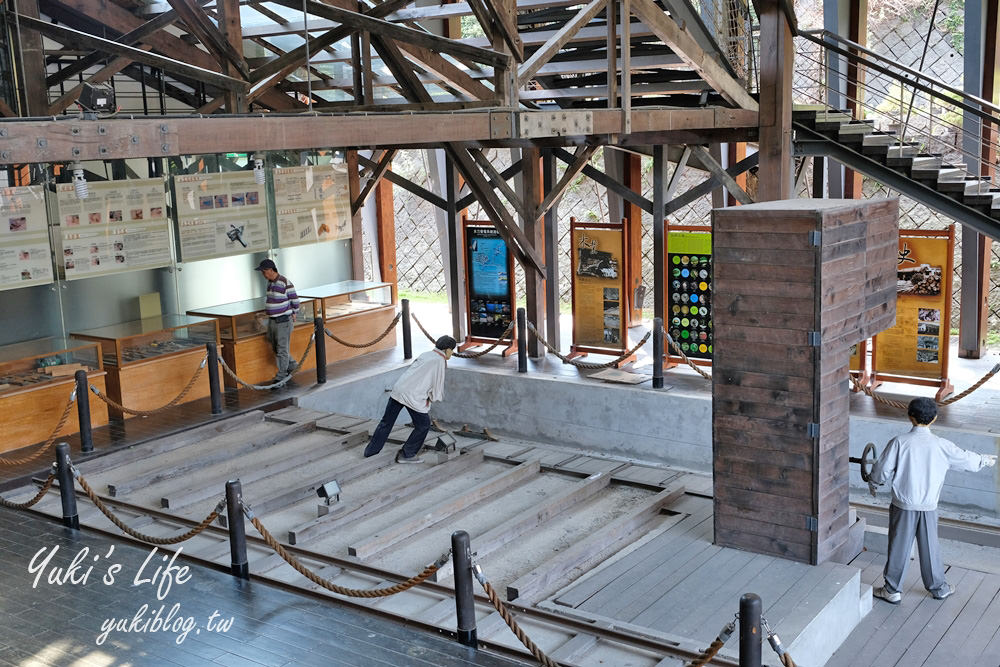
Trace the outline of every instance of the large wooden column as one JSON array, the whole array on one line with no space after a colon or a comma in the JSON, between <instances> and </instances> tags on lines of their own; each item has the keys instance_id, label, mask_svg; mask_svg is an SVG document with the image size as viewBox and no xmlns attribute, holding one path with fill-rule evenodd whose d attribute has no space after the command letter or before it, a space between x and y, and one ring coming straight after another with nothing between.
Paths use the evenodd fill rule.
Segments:
<instances>
[{"instance_id":1,"label":"large wooden column","mask_svg":"<svg viewBox=\"0 0 1000 667\"><path fill-rule=\"evenodd\" d=\"M637 205L629 201L623 201L623 216L626 221L628 246L627 252L628 274L631 283L628 287L628 303L631 310L630 321L637 324L642 320L642 309L636 301L636 291L642 284L642 209ZM623 185L633 192L642 195L642 179L641 156L631 153L624 153L623 176Z\"/></svg>"},{"instance_id":2,"label":"large wooden column","mask_svg":"<svg viewBox=\"0 0 1000 667\"><path fill-rule=\"evenodd\" d=\"M539 148L531 147L522 150L522 162L523 202L527 211L536 211L543 198L543 185L541 167L541 154ZM537 328L539 332L545 332L546 302L546 280L535 271L525 269L526 316ZM545 236L544 220L533 216L524 221L524 232L534 247L544 256ZM536 358L544 356L545 348L536 337L529 332L527 341L529 356Z\"/></svg>"},{"instance_id":3,"label":"large wooden column","mask_svg":"<svg viewBox=\"0 0 1000 667\"><path fill-rule=\"evenodd\" d=\"M16 44L14 56L14 66L19 68L22 107L20 115L26 117L48 115L48 90L46 84L46 71L42 35L35 30L23 29L19 31L12 29L12 37ZM22 0L14 6L22 15L40 19L37 0Z\"/></svg>"},{"instance_id":4,"label":"large wooden column","mask_svg":"<svg viewBox=\"0 0 1000 667\"><path fill-rule=\"evenodd\" d=\"M398 278L394 216L394 195L392 182L382 178L376 186L374 199L378 247L378 259L380 275L382 282L392 282L392 303L398 303Z\"/></svg>"},{"instance_id":5,"label":"large wooden column","mask_svg":"<svg viewBox=\"0 0 1000 667\"><path fill-rule=\"evenodd\" d=\"M864 85L865 71L849 61L847 65L846 100L846 107L855 119L861 120L864 116L863 102L865 91ZM863 46L867 46L868 23L868 0L849 0L848 22L848 39ZM863 177L861 173L845 168L844 173L844 198L862 198ZM855 53L856 49L851 48L850 52Z\"/></svg>"},{"instance_id":6,"label":"large wooden column","mask_svg":"<svg viewBox=\"0 0 1000 667\"><path fill-rule=\"evenodd\" d=\"M217 5L219 16L219 28L226 40L241 59L243 58L243 44L241 20L238 0L221 0ZM238 91L225 91L225 108L228 113L239 114L248 112L247 94L244 90ZM239 78L241 75L234 63L226 62L225 73L230 76Z\"/></svg>"},{"instance_id":7,"label":"large wooden column","mask_svg":"<svg viewBox=\"0 0 1000 667\"><path fill-rule=\"evenodd\" d=\"M815 564L830 560L845 562L861 551L864 523L849 525L849 389L847 381L850 347L894 323L898 200L818 200L796 199L713 210L714 323L713 394L713 447L715 543Z\"/></svg>"},{"instance_id":8,"label":"large wooden column","mask_svg":"<svg viewBox=\"0 0 1000 667\"><path fill-rule=\"evenodd\" d=\"M794 197L793 186L794 173L792 155L792 83L794 48L790 26L778 0L760 0L760 35L759 168L758 202Z\"/></svg>"},{"instance_id":9,"label":"large wooden column","mask_svg":"<svg viewBox=\"0 0 1000 667\"><path fill-rule=\"evenodd\" d=\"M546 271L545 287L546 301L546 338L554 345L560 346L560 297L559 256L558 201L550 207L543 217L544 239L544 255ZM556 161L551 148L543 149L542 164L543 192L545 197L553 189L557 181Z\"/></svg>"},{"instance_id":10,"label":"large wooden column","mask_svg":"<svg viewBox=\"0 0 1000 667\"><path fill-rule=\"evenodd\" d=\"M364 280L363 237L362 215L360 209L352 214L351 226L352 230L352 279L357 280ZM348 150L346 156L348 172L349 198L351 202L356 201L361 192L358 156L356 150Z\"/></svg>"}]
</instances>

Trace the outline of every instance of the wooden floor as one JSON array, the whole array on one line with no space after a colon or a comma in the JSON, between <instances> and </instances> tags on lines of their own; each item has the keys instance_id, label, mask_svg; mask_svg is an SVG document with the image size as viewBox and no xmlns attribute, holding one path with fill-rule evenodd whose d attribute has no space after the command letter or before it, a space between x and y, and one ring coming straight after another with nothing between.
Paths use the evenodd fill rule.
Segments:
<instances>
[{"instance_id":1,"label":"wooden floor","mask_svg":"<svg viewBox=\"0 0 1000 667\"><path fill-rule=\"evenodd\" d=\"M943 601L934 600L922 586L918 561L912 561L906 575L903 597L900 605L892 605L876 599L872 611L828 662L826 667L867 667L871 666L928 667L962 666L967 667L997 667L1000 663L1000 576L957 567L948 567L946 576L956 593ZM875 586L882 586L882 573L886 560L886 556L864 551L852 564L862 568L862 582Z\"/></svg>"}]
</instances>

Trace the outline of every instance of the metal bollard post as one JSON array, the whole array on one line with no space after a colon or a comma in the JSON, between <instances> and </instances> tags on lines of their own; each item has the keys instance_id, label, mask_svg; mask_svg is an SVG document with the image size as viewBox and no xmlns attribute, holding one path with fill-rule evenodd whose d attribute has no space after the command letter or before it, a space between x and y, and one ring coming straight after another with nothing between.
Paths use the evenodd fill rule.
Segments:
<instances>
[{"instance_id":1,"label":"metal bollard post","mask_svg":"<svg viewBox=\"0 0 1000 667\"><path fill-rule=\"evenodd\" d=\"M93 446L92 429L89 398L89 384L87 375L87 371L81 369L75 372L76 389L75 389L78 415L79 433L82 453L92 452L94 448Z\"/></svg>"},{"instance_id":2,"label":"metal bollard post","mask_svg":"<svg viewBox=\"0 0 1000 667\"><path fill-rule=\"evenodd\" d=\"M761 667L762 655L762 640L761 625L762 603L760 597L752 593L747 593L740 598L740 630L739 663L741 667Z\"/></svg>"},{"instance_id":3,"label":"metal bollard post","mask_svg":"<svg viewBox=\"0 0 1000 667\"><path fill-rule=\"evenodd\" d=\"M206 343L207 354L208 374L210 389L211 412L213 415L222 413L222 397L220 387L218 352L217 345L213 342Z\"/></svg>"},{"instance_id":4,"label":"metal bollard post","mask_svg":"<svg viewBox=\"0 0 1000 667\"><path fill-rule=\"evenodd\" d=\"M70 448L68 443L63 442L56 445L56 475L59 486L62 508L63 522L66 527L76 529L80 527L75 494L75 481L70 466Z\"/></svg>"},{"instance_id":5,"label":"metal bollard post","mask_svg":"<svg viewBox=\"0 0 1000 667\"><path fill-rule=\"evenodd\" d=\"M663 322L662 318L654 318L653 323L653 373L652 384L653 388L663 388L664 384L663 373L663 365L664 339Z\"/></svg>"},{"instance_id":6,"label":"metal bollard post","mask_svg":"<svg viewBox=\"0 0 1000 667\"><path fill-rule=\"evenodd\" d=\"M408 299L401 299L402 328L404 359L412 359L412 354L411 327L409 301Z\"/></svg>"},{"instance_id":7,"label":"metal bollard post","mask_svg":"<svg viewBox=\"0 0 1000 667\"><path fill-rule=\"evenodd\" d=\"M321 384L325 383L327 379L326 370L327 363L326 350L326 337L323 319L320 317L314 317L315 338L316 380L317 384Z\"/></svg>"},{"instance_id":8,"label":"metal bollard post","mask_svg":"<svg viewBox=\"0 0 1000 667\"><path fill-rule=\"evenodd\" d=\"M237 479L226 482L227 520L230 538L231 558L231 574L241 579L249 579L249 572L246 543L245 522L241 505L242 490L240 481Z\"/></svg>"},{"instance_id":9,"label":"metal bollard post","mask_svg":"<svg viewBox=\"0 0 1000 667\"><path fill-rule=\"evenodd\" d=\"M516 312L517 319L518 365L518 373L527 373L527 337L526 312L524 308L518 308Z\"/></svg>"},{"instance_id":10,"label":"metal bollard post","mask_svg":"<svg viewBox=\"0 0 1000 667\"><path fill-rule=\"evenodd\" d=\"M451 536L454 571L454 578L457 619L457 635L460 643L473 648L477 648L477 636L470 543L470 539L468 533L464 531L456 531Z\"/></svg>"}]
</instances>

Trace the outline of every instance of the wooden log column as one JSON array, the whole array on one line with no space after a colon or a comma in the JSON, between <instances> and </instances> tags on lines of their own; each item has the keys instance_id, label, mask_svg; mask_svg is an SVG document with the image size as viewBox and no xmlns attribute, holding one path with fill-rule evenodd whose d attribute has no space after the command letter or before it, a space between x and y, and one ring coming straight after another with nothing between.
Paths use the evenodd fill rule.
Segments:
<instances>
[{"instance_id":1,"label":"wooden log column","mask_svg":"<svg viewBox=\"0 0 1000 667\"><path fill-rule=\"evenodd\" d=\"M849 404L848 367L850 346L894 324L898 201L798 199L713 210L714 312L713 406L715 543L815 564L830 560L845 562L860 551L864 524L849 525L848 440Z\"/></svg>"}]
</instances>

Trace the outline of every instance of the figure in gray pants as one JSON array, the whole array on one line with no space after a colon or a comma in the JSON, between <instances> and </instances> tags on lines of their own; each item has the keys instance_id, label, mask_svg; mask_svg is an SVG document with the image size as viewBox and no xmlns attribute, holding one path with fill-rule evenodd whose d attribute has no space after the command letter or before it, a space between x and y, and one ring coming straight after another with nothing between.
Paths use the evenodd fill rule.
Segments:
<instances>
[{"instance_id":1,"label":"figure in gray pants","mask_svg":"<svg viewBox=\"0 0 1000 667\"><path fill-rule=\"evenodd\" d=\"M884 572L884 586L873 590L873 596L893 604L900 604L903 583L914 538L916 537L923 585L935 599L943 600L955 592L946 581L939 550L937 527L937 506L947 470L954 469L975 472L983 468L997 465L997 456L965 451L949 441L932 434L929 427L937 418L936 402L928 398L915 398L908 405L908 415L913 426L910 431L891 440L874 466L870 475L869 488L874 497L878 485L891 482L892 501L890 507L887 561Z\"/></svg>"}]
</instances>

